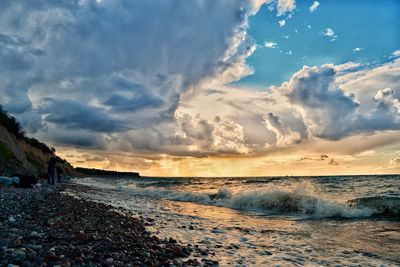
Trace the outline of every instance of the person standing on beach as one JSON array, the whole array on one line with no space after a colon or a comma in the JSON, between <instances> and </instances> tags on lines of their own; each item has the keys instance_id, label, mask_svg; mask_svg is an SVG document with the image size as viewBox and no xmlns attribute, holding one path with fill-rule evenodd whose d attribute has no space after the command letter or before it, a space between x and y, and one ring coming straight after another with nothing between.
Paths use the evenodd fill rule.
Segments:
<instances>
[{"instance_id":1,"label":"person standing on beach","mask_svg":"<svg viewBox=\"0 0 400 267\"><path fill-rule=\"evenodd\" d=\"M56 160L55 149L53 148L51 148L52 153L48 163L48 172L49 184L54 185L55 185L57 181L57 177Z\"/></svg>"}]
</instances>

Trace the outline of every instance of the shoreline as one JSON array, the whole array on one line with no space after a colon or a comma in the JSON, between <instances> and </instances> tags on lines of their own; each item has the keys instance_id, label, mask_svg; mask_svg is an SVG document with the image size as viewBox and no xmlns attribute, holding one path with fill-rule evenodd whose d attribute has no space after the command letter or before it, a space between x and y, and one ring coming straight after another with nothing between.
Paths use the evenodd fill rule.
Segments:
<instances>
[{"instance_id":1,"label":"shoreline","mask_svg":"<svg viewBox=\"0 0 400 267\"><path fill-rule=\"evenodd\" d=\"M194 251L196 246L189 245L185 246L181 245L175 240L171 238L162 240L148 232L145 227L152 223L151 219L143 218L134 218L128 213L106 204L98 203L76 198L62 193L65 189L78 190L96 190L89 187L67 183L57 187L52 187L45 185L38 189L17 189L8 187L0 188L0 266L7 266L11 264L21 266L179 266L213 266L219 263L206 260L200 262L196 259L189 259L190 254Z\"/></svg>"}]
</instances>

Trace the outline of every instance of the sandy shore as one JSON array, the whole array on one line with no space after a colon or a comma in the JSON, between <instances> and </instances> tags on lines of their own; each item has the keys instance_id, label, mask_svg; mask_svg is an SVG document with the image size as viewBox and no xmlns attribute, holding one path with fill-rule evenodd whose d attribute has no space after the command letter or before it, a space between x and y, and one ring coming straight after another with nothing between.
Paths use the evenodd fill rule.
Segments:
<instances>
[{"instance_id":1,"label":"sandy shore","mask_svg":"<svg viewBox=\"0 0 400 267\"><path fill-rule=\"evenodd\" d=\"M145 218L134 218L108 205L81 200L59 193L67 188L71 190L90 190L90 188L69 184L64 184L60 188L44 187L40 189L22 189L0 188L0 266L16 265L21 266L178 266L209 266L217 264L216 262L200 261L187 258L192 252L195 247L179 245L176 240L170 239L161 240L146 231L145 226L153 222Z\"/></svg>"}]
</instances>

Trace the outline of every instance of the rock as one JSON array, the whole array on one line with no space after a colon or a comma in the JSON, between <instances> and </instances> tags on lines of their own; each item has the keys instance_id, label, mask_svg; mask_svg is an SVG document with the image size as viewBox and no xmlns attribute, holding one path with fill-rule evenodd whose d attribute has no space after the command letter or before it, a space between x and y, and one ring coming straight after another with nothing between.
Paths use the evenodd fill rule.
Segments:
<instances>
[{"instance_id":1,"label":"rock","mask_svg":"<svg viewBox=\"0 0 400 267\"><path fill-rule=\"evenodd\" d=\"M82 257L76 257L75 259L78 264L83 264L84 260L83 261Z\"/></svg>"},{"instance_id":2,"label":"rock","mask_svg":"<svg viewBox=\"0 0 400 267\"><path fill-rule=\"evenodd\" d=\"M219 265L218 261L216 261L208 259L202 259L201 261L203 264L203 266L217 266Z\"/></svg>"},{"instance_id":3,"label":"rock","mask_svg":"<svg viewBox=\"0 0 400 267\"><path fill-rule=\"evenodd\" d=\"M183 266L183 260L179 258L177 258L173 260L173 264L176 266Z\"/></svg>"},{"instance_id":4,"label":"rock","mask_svg":"<svg viewBox=\"0 0 400 267\"><path fill-rule=\"evenodd\" d=\"M8 219L9 222L12 223L16 222L15 218L13 216L9 216Z\"/></svg>"},{"instance_id":5,"label":"rock","mask_svg":"<svg viewBox=\"0 0 400 267\"><path fill-rule=\"evenodd\" d=\"M11 242L9 238L3 238L1 239L0 240L0 247L5 247L7 248Z\"/></svg>"},{"instance_id":6,"label":"rock","mask_svg":"<svg viewBox=\"0 0 400 267\"><path fill-rule=\"evenodd\" d=\"M42 249L42 245L33 244L30 244L26 246L34 250L41 250Z\"/></svg>"},{"instance_id":7,"label":"rock","mask_svg":"<svg viewBox=\"0 0 400 267\"><path fill-rule=\"evenodd\" d=\"M78 234L74 237L75 240L82 241L88 241L89 237L88 235L82 232Z\"/></svg>"},{"instance_id":8,"label":"rock","mask_svg":"<svg viewBox=\"0 0 400 267\"><path fill-rule=\"evenodd\" d=\"M200 253L202 256L207 256L208 254L209 253L205 250L201 250Z\"/></svg>"},{"instance_id":9,"label":"rock","mask_svg":"<svg viewBox=\"0 0 400 267\"><path fill-rule=\"evenodd\" d=\"M171 238L170 237L168 241L169 243L173 243L174 244L178 242L174 239L172 238Z\"/></svg>"},{"instance_id":10,"label":"rock","mask_svg":"<svg viewBox=\"0 0 400 267\"><path fill-rule=\"evenodd\" d=\"M27 253L27 257L30 259L34 259L37 255L36 251L32 250L31 250Z\"/></svg>"},{"instance_id":11,"label":"rock","mask_svg":"<svg viewBox=\"0 0 400 267\"><path fill-rule=\"evenodd\" d=\"M35 238L41 238L42 236L38 233L36 231L32 231L34 232L31 232L30 237Z\"/></svg>"},{"instance_id":12,"label":"rock","mask_svg":"<svg viewBox=\"0 0 400 267\"><path fill-rule=\"evenodd\" d=\"M176 257L179 257L183 255L183 252L182 248L178 247L174 246L176 247L172 247L172 251Z\"/></svg>"},{"instance_id":13,"label":"rock","mask_svg":"<svg viewBox=\"0 0 400 267\"><path fill-rule=\"evenodd\" d=\"M19 259L25 260L26 258L26 253L24 251L20 250L15 250L13 253L14 256Z\"/></svg>"},{"instance_id":14,"label":"rock","mask_svg":"<svg viewBox=\"0 0 400 267\"><path fill-rule=\"evenodd\" d=\"M200 265L200 261L192 260L188 262L178 258L189 256L193 249L180 245L174 238L161 239L145 229L145 224L154 222L144 217L140 220L122 213L115 212L115 208L99 203L95 203L60 194L59 189L52 187L51 190L44 186L40 191L20 190L1 191L0 198L0 207L2 224L0 234L0 266L6 266L10 263L22 266L150 266L173 266ZM54 203L63 203L63 209L58 209ZM76 186L81 190L94 190L87 187ZM72 193L76 185L67 185ZM8 219L12 217L15 221L13 224ZM15 214L21 214L20 218Z\"/></svg>"},{"instance_id":15,"label":"rock","mask_svg":"<svg viewBox=\"0 0 400 267\"><path fill-rule=\"evenodd\" d=\"M188 266L198 266L200 264L197 259L190 259L185 262Z\"/></svg>"},{"instance_id":16,"label":"rock","mask_svg":"<svg viewBox=\"0 0 400 267\"><path fill-rule=\"evenodd\" d=\"M58 256L54 255L48 255L45 259L47 260L45 261L50 261L55 262L59 261L60 258Z\"/></svg>"}]
</instances>

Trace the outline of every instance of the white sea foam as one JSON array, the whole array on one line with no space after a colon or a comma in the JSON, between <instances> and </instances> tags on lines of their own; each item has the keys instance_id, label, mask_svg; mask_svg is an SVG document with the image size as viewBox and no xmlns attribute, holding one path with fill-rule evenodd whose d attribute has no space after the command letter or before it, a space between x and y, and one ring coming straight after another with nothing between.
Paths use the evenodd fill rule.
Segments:
<instances>
[{"instance_id":1,"label":"white sea foam","mask_svg":"<svg viewBox=\"0 0 400 267\"><path fill-rule=\"evenodd\" d=\"M261 212L265 214L304 215L318 218L331 217L341 217L345 218L364 217L368 217L378 211L372 206L353 206L349 205L345 202L341 203L336 201L327 199L324 195L320 193L318 187L308 180L296 182L291 186L287 187L269 184L260 189L244 190L236 192L232 192L229 188L222 186L216 194L211 194L195 192L179 191L157 187L137 187L137 184L131 181L127 182L104 183L92 178L75 179L74 181L84 185L94 186L98 188L120 190L127 194L137 196L178 201L191 202L225 207L245 211L252 211Z\"/></svg>"},{"instance_id":2,"label":"white sea foam","mask_svg":"<svg viewBox=\"0 0 400 267\"><path fill-rule=\"evenodd\" d=\"M161 238L173 238L187 244L198 244L201 250L211 250L222 266L262 266L281 265L326 266L335 265L392 266L394 261L398 259L398 244L397 226L393 224L391 219L386 222L386 217L376 220L370 220L367 216L398 211L400 200L391 182L389 189L371 193L365 185L360 191L359 186L370 181L362 177L355 180L330 178L325 180L311 179L291 179L262 182L261 178L255 183L247 182L255 179L219 180L202 180L202 184L198 184L198 180L184 179L109 179L89 178L73 180L74 182L103 189L101 190L80 190L75 193L85 198L125 208L137 216L144 216L154 219L154 225L145 227L150 231ZM361 220L325 220L326 217L366 218ZM387 246L394 239L392 258L386 258ZM293 220L293 218L312 218L313 220ZM234 210L256 211L257 216L252 212L238 212ZM363 245L377 243L374 247ZM274 216L258 216L260 213Z\"/></svg>"}]
</instances>

